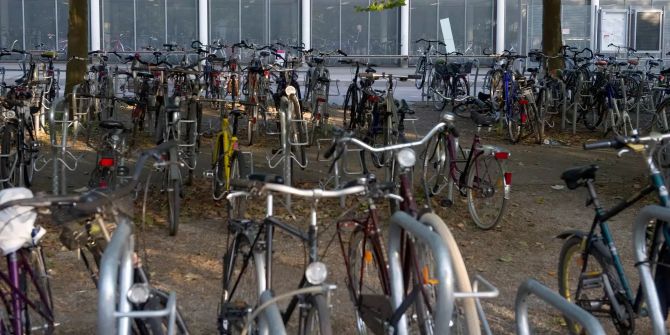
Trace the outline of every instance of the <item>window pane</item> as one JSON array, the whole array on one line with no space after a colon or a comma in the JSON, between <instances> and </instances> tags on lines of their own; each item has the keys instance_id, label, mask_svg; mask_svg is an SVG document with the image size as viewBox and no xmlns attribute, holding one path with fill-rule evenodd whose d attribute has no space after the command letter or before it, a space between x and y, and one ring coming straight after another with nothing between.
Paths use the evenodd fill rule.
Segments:
<instances>
[{"instance_id":1,"label":"window pane","mask_svg":"<svg viewBox=\"0 0 670 335\"><path fill-rule=\"evenodd\" d=\"M162 0L136 0L136 9L138 20L136 20L137 32L137 48L142 49L147 47L151 47L160 49L165 42L165 2Z\"/></svg>"},{"instance_id":2,"label":"window pane","mask_svg":"<svg viewBox=\"0 0 670 335\"><path fill-rule=\"evenodd\" d=\"M660 49L660 36L661 14L660 12L638 12L636 15L636 25L635 48L642 51L654 51Z\"/></svg>"},{"instance_id":3,"label":"window pane","mask_svg":"<svg viewBox=\"0 0 670 335\"><path fill-rule=\"evenodd\" d=\"M16 48L23 48L22 7L21 0L0 0L0 47L10 48L14 41L18 41L15 45Z\"/></svg>"},{"instance_id":4,"label":"window pane","mask_svg":"<svg viewBox=\"0 0 670 335\"><path fill-rule=\"evenodd\" d=\"M242 22L242 33L241 38L247 42L250 42L259 44L263 44L267 43L267 19L266 0L242 0L242 17L241 15Z\"/></svg>"},{"instance_id":5,"label":"window pane","mask_svg":"<svg viewBox=\"0 0 670 335\"><path fill-rule=\"evenodd\" d=\"M53 49L56 47L55 42L56 24L55 17L55 5L54 1L36 0L25 0L25 17L26 23L25 27L26 31L26 43L28 49Z\"/></svg>"},{"instance_id":6,"label":"window pane","mask_svg":"<svg viewBox=\"0 0 670 335\"><path fill-rule=\"evenodd\" d=\"M440 0L439 7L439 19L449 18L454 43L456 50L462 52L465 48L464 37L465 39L465 5L464 0ZM441 27L438 31L439 40L443 40ZM439 20L437 24L440 24Z\"/></svg>"},{"instance_id":7,"label":"window pane","mask_svg":"<svg viewBox=\"0 0 670 335\"><path fill-rule=\"evenodd\" d=\"M485 48L489 48L489 52L494 49L493 40L493 2L489 0L468 0L466 12L467 16L466 45L466 52L473 54L480 55Z\"/></svg>"},{"instance_id":8,"label":"window pane","mask_svg":"<svg viewBox=\"0 0 670 335\"><path fill-rule=\"evenodd\" d=\"M103 0L103 25L102 29L103 37L103 46L106 50L121 51L135 50L134 41L134 8L133 0Z\"/></svg>"},{"instance_id":9,"label":"window pane","mask_svg":"<svg viewBox=\"0 0 670 335\"><path fill-rule=\"evenodd\" d=\"M69 16L69 1L59 0L57 2L58 29L58 51L67 51L68 28Z\"/></svg>"},{"instance_id":10,"label":"window pane","mask_svg":"<svg viewBox=\"0 0 670 335\"><path fill-rule=\"evenodd\" d=\"M189 49L193 41L198 39L197 28L198 23L197 18L197 0L167 0L167 18L168 22L167 29L167 39L170 43L174 43L184 48Z\"/></svg>"},{"instance_id":11,"label":"window pane","mask_svg":"<svg viewBox=\"0 0 670 335\"><path fill-rule=\"evenodd\" d=\"M335 0L312 0L312 15L311 20L312 36L312 47L316 49L331 50L339 48L340 36L340 10L339 1ZM348 50L343 51L348 52Z\"/></svg>"},{"instance_id":12,"label":"window pane","mask_svg":"<svg viewBox=\"0 0 670 335\"><path fill-rule=\"evenodd\" d=\"M370 14L370 54L392 54L398 54L399 50L398 42L399 32L399 9L393 9L380 12L375 12Z\"/></svg>"},{"instance_id":13,"label":"window pane","mask_svg":"<svg viewBox=\"0 0 670 335\"><path fill-rule=\"evenodd\" d=\"M511 50L517 52L521 52L520 37L521 30L520 29L520 7L519 0L506 0L505 17L505 40L504 49Z\"/></svg>"},{"instance_id":14,"label":"window pane","mask_svg":"<svg viewBox=\"0 0 670 335\"><path fill-rule=\"evenodd\" d=\"M300 24L300 5L299 0L270 0L270 42L278 42L278 41L286 43L297 44L300 39L300 34L299 30Z\"/></svg>"},{"instance_id":15,"label":"window pane","mask_svg":"<svg viewBox=\"0 0 670 335\"><path fill-rule=\"evenodd\" d=\"M414 0L410 2L410 53L415 54L417 51L417 45L413 43L418 39L437 40L437 29L438 25L437 20L437 0ZM425 48L425 44L421 46Z\"/></svg>"},{"instance_id":16,"label":"window pane","mask_svg":"<svg viewBox=\"0 0 670 335\"><path fill-rule=\"evenodd\" d=\"M341 26L342 42L341 49L348 54L363 55L368 53L368 12L355 12L355 6L361 6L365 7L369 5L368 0L350 0L341 2L342 18L342 28Z\"/></svg>"},{"instance_id":17,"label":"window pane","mask_svg":"<svg viewBox=\"0 0 670 335\"><path fill-rule=\"evenodd\" d=\"M239 0L210 0L210 40L215 40L219 39L221 43L228 44L240 42L239 15L240 4Z\"/></svg>"}]
</instances>

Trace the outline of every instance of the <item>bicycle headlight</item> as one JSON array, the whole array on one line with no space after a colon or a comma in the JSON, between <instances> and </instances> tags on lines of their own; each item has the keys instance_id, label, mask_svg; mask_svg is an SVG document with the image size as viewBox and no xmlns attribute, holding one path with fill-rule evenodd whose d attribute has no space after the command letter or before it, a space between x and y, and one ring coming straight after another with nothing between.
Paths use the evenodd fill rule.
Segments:
<instances>
[{"instance_id":1,"label":"bicycle headlight","mask_svg":"<svg viewBox=\"0 0 670 335\"><path fill-rule=\"evenodd\" d=\"M11 119L16 118L16 113L12 110L6 110L1 113L3 119Z\"/></svg>"},{"instance_id":2,"label":"bicycle headlight","mask_svg":"<svg viewBox=\"0 0 670 335\"><path fill-rule=\"evenodd\" d=\"M397 162L398 162L401 168L410 168L414 166L416 161L416 158L414 150L407 148L399 151L396 155Z\"/></svg>"},{"instance_id":3,"label":"bicycle headlight","mask_svg":"<svg viewBox=\"0 0 670 335\"><path fill-rule=\"evenodd\" d=\"M287 96L293 95L296 94L297 91L296 90L293 86L289 85L285 88L285 92Z\"/></svg>"},{"instance_id":4,"label":"bicycle headlight","mask_svg":"<svg viewBox=\"0 0 670 335\"><path fill-rule=\"evenodd\" d=\"M136 304L141 304L146 302L149 298L150 294L150 290L148 284L144 283L136 283L131 286L127 293L127 298L131 303Z\"/></svg>"},{"instance_id":5,"label":"bicycle headlight","mask_svg":"<svg viewBox=\"0 0 670 335\"><path fill-rule=\"evenodd\" d=\"M305 275L308 282L313 285L318 285L322 284L326 280L328 272L327 273L327 268L325 264L319 261L310 263L305 271Z\"/></svg>"}]
</instances>

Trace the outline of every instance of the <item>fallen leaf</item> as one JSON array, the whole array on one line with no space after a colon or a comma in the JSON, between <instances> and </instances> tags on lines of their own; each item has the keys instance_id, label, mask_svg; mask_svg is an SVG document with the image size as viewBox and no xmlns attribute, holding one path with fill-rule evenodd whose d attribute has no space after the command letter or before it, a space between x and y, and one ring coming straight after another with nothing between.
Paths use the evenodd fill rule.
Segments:
<instances>
[{"instance_id":1,"label":"fallen leaf","mask_svg":"<svg viewBox=\"0 0 670 335\"><path fill-rule=\"evenodd\" d=\"M502 262L507 263L512 262L512 260L513 260L511 256L503 256L498 259L498 260Z\"/></svg>"},{"instance_id":2,"label":"fallen leaf","mask_svg":"<svg viewBox=\"0 0 670 335\"><path fill-rule=\"evenodd\" d=\"M558 184L556 185L552 185L551 188L555 190L561 190L565 188L565 186L563 185Z\"/></svg>"}]
</instances>

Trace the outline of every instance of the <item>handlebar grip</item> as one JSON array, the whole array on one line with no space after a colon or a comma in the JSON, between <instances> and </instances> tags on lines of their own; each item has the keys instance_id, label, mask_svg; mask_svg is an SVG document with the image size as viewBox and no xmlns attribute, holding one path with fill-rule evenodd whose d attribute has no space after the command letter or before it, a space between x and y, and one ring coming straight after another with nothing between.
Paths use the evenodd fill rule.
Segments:
<instances>
[{"instance_id":1,"label":"handlebar grip","mask_svg":"<svg viewBox=\"0 0 670 335\"><path fill-rule=\"evenodd\" d=\"M88 52L88 55L91 55L101 53L101 50L96 50Z\"/></svg>"},{"instance_id":2,"label":"handlebar grip","mask_svg":"<svg viewBox=\"0 0 670 335\"><path fill-rule=\"evenodd\" d=\"M584 143L583 148L585 150L590 150L606 148L614 148L618 142L619 141L605 140L595 142L591 143Z\"/></svg>"},{"instance_id":3,"label":"handlebar grip","mask_svg":"<svg viewBox=\"0 0 670 335\"><path fill-rule=\"evenodd\" d=\"M345 57L348 57L348 55L344 52L342 50L338 49L337 52L339 54Z\"/></svg>"}]
</instances>

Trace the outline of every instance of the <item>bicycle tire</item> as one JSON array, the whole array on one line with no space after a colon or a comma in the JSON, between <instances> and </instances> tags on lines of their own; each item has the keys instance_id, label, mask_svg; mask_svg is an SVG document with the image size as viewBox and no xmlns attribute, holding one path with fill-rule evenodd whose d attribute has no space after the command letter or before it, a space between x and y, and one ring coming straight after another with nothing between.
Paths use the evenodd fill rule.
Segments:
<instances>
[{"instance_id":1,"label":"bicycle tire","mask_svg":"<svg viewBox=\"0 0 670 335\"><path fill-rule=\"evenodd\" d=\"M539 108L538 108L534 102L530 102L527 106L528 116L527 124L528 122L527 128L529 128L529 133L533 133L537 144L542 144L544 137L544 119Z\"/></svg>"},{"instance_id":2,"label":"bicycle tire","mask_svg":"<svg viewBox=\"0 0 670 335\"><path fill-rule=\"evenodd\" d=\"M165 172L166 178L166 191L168 199L168 228L170 236L175 236L178 231L181 197L180 193L181 191L181 179L177 176L172 176L170 171L170 167L167 167Z\"/></svg>"},{"instance_id":3,"label":"bicycle tire","mask_svg":"<svg viewBox=\"0 0 670 335\"><path fill-rule=\"evenodd\" d=\"M523 120L525 113L525 109L527 105L521 105L518 101L512 102L512 110L506 118L509 140L510 138L511 143L516 144L522 139L524 127L523 126Z\"/></svg>"},{"instance_id":4,"label":"bicycle tire","mask_svg":"<svg viewBox=\"0 0 670 335\"><path fill-rule=\"evenodd\" d=\"M230 162L230 177L228 178L226 191L230 192L232 188L231 181L235 179L246 179L249 174L246 165L244 156L239 151L235 151L231 157ZM246 211L246 200L242 197L236 197L231 200L227 201L228 218L233 219L243 219Z\"/></svg>"},{"instance_id":5,"label":"bicycle tire","mask_svg":"<svg viewBox=\"0 0 670 335\"><path fill-rule=\"evenodd\" d=\"M25 187L30 188L33 182L34 172L33 166L36 159L37 154L32 143L36 143L34 136L33 137L34 132L32 128L32 121L29 119L24 130L24 147L22 160L23 168L22 174L23 182Z\"/></svg>"},{"instance_id":6,"label":"bicycle tire","mask_svg":"<svg viewBox=\"0 0 670 335\"><path fill-rule=\"evenodd\" d=\"M356 111L358 103L357 93L357 89L355 85L351 85L347 91L343 104L343 126L346 129L353 129L357 126L356 123L356 117L357 119ZM349 121L347 125L347 116L349 116Z\"/></svg>"},{"instance_id":7,"label":"bicycle tire","mask_svg":"<svg viewBox=\"0 0 670 335\"><path fill-rule=\"evenodd\" d=\"M454 289L459 292L473 292L471 283L463 257L458 246L458 244L447 225L439 216L432 212L427 212L420 217L419 221L433 228L438 234L449 251L455 282ZM478 315L474 298L468 298L455 300L454 315L458 320L452 319L456 328L463 327L466 331L461 333L472 335L476 335L480 334L480 320ZM430 265L435 263L424 263Z\"/></svg>"},{"instance_id":8,"label":"bicycle tire","mask_svg":"<svg viewBox=\"0 0 670 335\"><path fill-rule=\"evenodd\" d=\"M217 313L219 330L221 334L239 334L242 330L246 321L245 317L240 317L234 312L240 309L253 308L257 305L260 294L258 291L258 282L261 277L256 271L257 267L257 257L262 260L262 254L254 252L250 238L243 233L233 235L233 241L229 246L227 251L223 258L222 294ZM246 258L246 267L243 266ZM242 261L238 265L237 261ZM256 325L252 325L252 329Z\"/></svg>"},{"instance_id":9,"label":"bicycle tire","mask_svg":"<svg viewBox=\"0 0 670 335\"><path fill-rule=\"evenodd\" d=\"M14 163L12 155L18 155L18 153L14 152L18 146L18 130L15 124L4 124L2 135L2 140L0 150L1 155L0 160L0 179L5 180L2 184L2 188L6 188L14 186L19 186L16 177L16 173L10 176L14 167Z\"/></svg>"},{"instance_id":10,"label":"bicycle tire","mask_svg":"<svg viewBox=\"0 0 670 335\"><path fill-rule=\"evenodd\" d=\"M596 101L590 106L582 113L582 117L584 125L588 130L595 131L599 125L600 126L607 111L607 98L601 94L600 96L596 97Z\"/></svg>"},{"instance_id":11,"label":"bicycle tire","mask_svg":"<svg viewBox=\"0 0 670 335\"><path fill-rule=\"evenodd\" d=\"M387 271L382 266L384 257L383 252L377 248L371 238L367 237L362 229L356 229L351 234L349 241L349 245L347 259L347 263L349 270L346 280L346 284L350 294L350 297L356 308L355 313L357 329L359 335L368 335L367 329L370 328L373 334L377 334L384 331L383 325L385 321L382 314L375 319L375 324L366 324L362 318L360 312L361 304L365 296L385 296L389 294L385 290L383 280L383 271Z\"/></svg>"},{"instance_id":12,"label":"bicycle tire","mask_svg":"<svg viewBox=\"0 0 670 335\"><path fill-rule=\"evenodd\" d=\"M652 125L652 129L658 131L662 133L670 132L670 98L665 98L661 102L656 109L656 114L653 121Z\"/></svg>"},{"instance_id":13,"label":"bicycle tire","mask_svg":"<svg viewBox=\"0 0 670 335\"><path fill-rule=\"evenodd\" d=\"M447 90L447 86L443 79L441 75L433 75L430 85L430 97L433 102L434 109L437 111L443 111L447 103L446 97L448 93Z\"/></svg>"},{"instance_id":14,"label":"bicycle tire","mask_svg":"<svg viewBox=\"0 0 670 335\"><path fill-rule=\"evenodd\" d=\"M252 146L254 142L254 135L256 126L257 116L257 110L259 107L254 105L250 110L251 114L252 115L248 115L247 128L247 138L246 145L248 146Z\"/></svg>"},{"instance_id":15,"label":"bicycle tire","mask_svg":"<svg viewBox=\"0 0 670 335\"><path fill-rule=\"evenodd\" d=\"M418 89L422 89L424 85L426 77L426 57L421 57L415 69L415 75L420 75L420 79L415 80L415 87Z\"/></svg>"},{"instance_id":16,"label":"bicycle tire","mask_svg":"<svg viewBox=\"0 0 670 335\"><path fill-rule=\"evenodd\" d=\"M43 253L41 247L37 246L30 249L25 249L18 251L19 258L25 257L29 257L29 267L32 273L28 273L27 269L21 269L19 275L19 286L24 295L34 304L37 310L33 309L26 303L21 304L21 314L23 317L23 324L25 327L25 334L31 334L33 326L46 327L46 329L39 329L46 334L52 334L55 326L53 320L53 300L48 271ZM34 325L32 321L37 321Z\"/></svg>"},{"instance_id":17,"label":"bicycle tire","mask_svg":"<svg viewBox=\"0 0 670 335\"><path fill-rule=\"evenodd\" d=\"M477 226L482 229L487 230L494 228L500 223L507 206L507 200L505 196L504 183L504 169L500 161L491 155L481 154L474 159L469 168L466 187L467 187L466 196L470 215ZM493 168L493 175L488 175L489 167ZM499 196L499 201L492 202L490 201ZM487 213L491 210L491 214Z\"/></svg>"},{"instance_id":18,"label":"bicycle tire","mask_svg":"<svg viewBox=\"0 0 670 335\"><path fill-rule=\"evenodd\" d=\"M583 236L572 235L564 242L559 255L558 272L558 281L559 293L567 300L580 306L584 305L574 300L572 290L569 286L570 278L570 266L573 256L577 256L575 265L579 268L578 272L581 273L583 261L582 256L586 242ZM594 259L587 259L588 264L592 265L596 263L598 268L587 268L587 273L594 274L598 274L598 270L607 277L614 292L617 292L623 289L620 283L619 278L610 256L606 253L607 247L600 241L594 241L589 253ZM616 316L612 315L613 311L610 309L610 317L620 334L632 334L634 330L634 316L631 309L628 312L629 319L623 321L628 324L623 324L621 320L617 320ZM569 319L564 317L570 334L580 334L583 332L580 326ZM607 296L603 290L592 299L596 299L600 302L607 300ZM582 294L581 300L585 292L581 292ZM579 273L577 277L582 277Z\"/></svg>"},{"instance_id":19,"label":"bicycle tire","mask_svg":"<svg viewBox=\"0 0 670 335\"><path fill-rule=\"evenodd\" d=\"M304 332L301 333L304 335L310 335L314 334L323 335L331 335L333 334L330 316L330 309L326 299L323 294L314 294L308 298L311 308L307 313Z\"/></svg>"},{"instance_id":20,"label":"bicycle tire","mask_svg":"<svg viewBox=\"0 0 670 335\"><path fill-rule=\"evenodd\" d=\"M445 135L439 134L429 140L422 155L423 157L423 165L422 178L428 192L427 196L431 197L439 194L444 187L448 185L450 178L449 166L450 164L449 149L448 151Z\"/></svg>"},{"instance_id":21,"label":"bicycle tire","mask_svg":"<svg viewBox=\"0 0 670 335\"><path fill-rule=\"evenodd\" d=\"M470 87L469 83L464 76L457 76L455 86L454 84L454 89L452 93L452 103L464 101L470 94Z\"/></svg>"}]
</instances>

